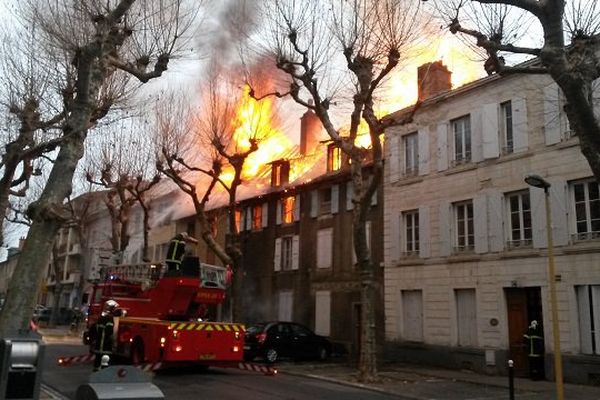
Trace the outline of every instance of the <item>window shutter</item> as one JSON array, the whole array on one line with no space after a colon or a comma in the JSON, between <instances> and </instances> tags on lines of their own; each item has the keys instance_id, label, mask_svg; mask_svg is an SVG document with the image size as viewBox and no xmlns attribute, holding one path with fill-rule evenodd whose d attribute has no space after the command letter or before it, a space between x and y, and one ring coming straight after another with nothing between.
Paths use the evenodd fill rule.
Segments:
<instances>
[{"instance_id":1,"label":"window shutter","mask_svg":"<svg viewBox=\"0 0 600 400\"><path fill-rule=\"evenodd\" d=\"M281 199L278 199L277 202L276 220L276 224L279 225L281 225L282 221L282 203Z\"/></svg>"},{"instance_id":2,"label":"window shutter","mask_svg":"<svg viewBox=\"0 0 600 400\"><path fill-rule=\"evenodd\" d=\"M328 228L326 229L322 229L317 232L317 268L331 268L332 260L332 228Z\"/></svg>"},{"instance_id":3,"label":"window shutter","mask_svg":"<svg viewBox=\"0 0 600 400\"><path fill-rule=\"evenodd\" d=\"M560 128L560 101L559 88L556 83L553 82L544 88L544 112L545 134L545 139L546 145L552 145L560 142L561 135Z\"/></svg>"},{"instance_id":4,"label":"window shutter","mask_svg":"<svg viewBox=\"0 0 600 400\"><path fill-rule=\"evenodd\" d=\"M437 126L437 171L443 171L448 169L448 157L449 153L448 148L448 123L442 123Z\"/></svg>"},{"instance_id":5,"label":"window shutter","mask_svg":"<svg viewBox=\"0 0 600 400\"><path fill-rule=\"evenodd\" d=\"M482 109L476 109L470 114L471 126L471 152L472 156L471 158L473 162L478 162L483 160L482 143Z\"/></svg>"},{"instance_id":6,"label":"window shutter","mask_svg":"<svg viewBox=\"0 0 600 400\"><path fill-rule=\"evenodd\" d=\"M331 291L316 291L315 296L315 333L325 336L330 336L331 316Z\"/></svg>"},{"instance_id":7,"label":"window shutter","mask_svg":"<svg viewBox=\"0 0 600 400\"><path fill-rule=\"evenodd\" d=\"M274 271L280 271L281 269L281 245L282 239L280 238L276 238L275 242L274 257Z\"/></svg>"},{"instance_id":8,"label":"window shutter","mask_svg":"<svg viewBox=\"0 0 600 400\"><path fill-rule=\"evenodd\" d=\"M495 103L491 104L485 104L482 108L482 127L483 149L483 158L486 159L495 158L499 156L499 136L498 105Z\"/></svg>"},{"instance_id":9,"label":"window shutter","mask_svg":"<svg viewBox=\"0 0 600 400\"><path fill-rule=\"evenodd\" d=\"M487 199L485 194L478 194L473 200L474 226L475 252L480 254L488 252L488 234L487 203Z\"/></svg>"},{"instance_id":10,"label":"window shutter","mask_svg":"<svg viewBox=\"0 0 600 400\"><path fill-rule=\"evenodd\" d=\"M339 209L339 185L333 185L331 188L331 213L334 214L338 213Z\"/></svg>"},{"instance_id":11,"label":"window shutter","mask_svg":"<svg viewBox=\"0 0 600 400\"><path fill-rule=\"evenodd\" d=\"M301 199L299 194L295 196L293 215L294 222L295 221L299 221L300 219L300 207Z\"/></svg>"},{"instance_id":12,"label":"window shutter","mask_svg":"<svg viewBox=\"0 0 600 400\"><path fill-rule=\"evenodd\" d=\"M488 192L489 235L490 252L499 252L504 250L504 232L503 228L504 216L502 204L503 196L499 191Z\"/></svg>"},{"instance_id":13,"label":"window shutter","mask_svg":"<svg viewBox=\"0 0 600 400\"><path fill-rule=\"evenodd\" d=\"M427 175L429 172L429 131L426 127L418 130L418 171L419 175Z\"/></svg>"},{"instance_id":14,"label":"window shutter","mask_svg":"<svg viewBox=\"0 0 600 400\"><path fill-rule=\"evenodd\" d=\"M252 220L251 218L252 216L252 208L250 207L246 207L244 217L245 215L244 222L243 226L244 225L242 230L251 230L252 226L251 224Z\"/></svg>"},{"instance_id":15,"label":"window shutter","mask_svg":"<svg viewBox=\"0 0 600 400\"><path fill-rule=\"evenodd\" d=\"M545 207L544 190L540 188L532 187L529 188L531 209L532 229L532 237L533 247L538 248L542 248L547 246L546 216Z\"/></svg>"},{"instance_id":16,"label":"window shutter","mask_svg":"<svg viewBox=\"0 0 600 400\"><path fill-rule=\"evenodd\" d=\"M266 201L262 206L261 224L263 228L267 227L268 225L268 204Z\"/></svg>"},{"instance_id":17,"label":"window shutter","mask_svg":"<svg viewBox=\"0 0 600 400\"><path fill-rule=\"evenodd\" d=\"M349 181L346 185L346 210L351 210L355 207L352 201L352 198L354 194L353 187L353 182Z\"/></svg>"},{"instance_id":18,"label":"window shutter","mask_svg":"<svg viewBox=\"0 0 600 400\"><path fill-rule=\"evenodd\" d=\"M318 208L319 204L318 202L319 198L318 193L319 195L318 190L314 189L316 190L311 191L311 201L310 214L311 218L316 218L318 215Z\"/></svg>"},{"instance_id":19,"label":"window shutter","mask_svg":"<svg viewBox=\"0 0 600 400\"><path fill-rule=\"evenodd\" d=\"M391 262L395 263L399 261L402 253L401 252L402 243L401 239L402 215L399 213L392 211L390 216L383 222L388 225L389 233L386 238L387 242L386 246L388 250L388 256ZM352 252L354 255L354 248L352 248Z\"/></svg>"},{"instance_id":20,"label":"window shutter","mask_svg":"<svg viewBox=\"0 0 600 400\"><path fill-rule=\"evenodd\" d=\"M371 198L371 203L370 201L371 206L373 206L377 205L378 197L378 190L376 189Z\"/></svg>"},{"instance_id":21,"label":"window shutter","mask_svg":"<svg viewBox=\"0 0 600 400\"><path fill-rule=\"evenodd\" d=\"M298 235L294 235L292 239L292 267L291 265L292 270L298 270L299 268L299 237Z\"/></svg>"},{"instance_id":22,"label":"window shutter","mask_svg":"<svg viewBox=\"0 0 600 400\"><path fill-rule=\"evenodd\" d=\"M440 206L439 212L440 212L439 220L440 238L440 256L449 256L452 252L453 245L451 240L452 234L451 236L453 221L451 218L451 204L444 202Z\"/></svg>"},{"instance_id":23,"label":"window shutter","mask_svg":"<svg viewBox=\"0 0 600 400\"><path fill-rule=\"evenodd\" d=\"M567 245L569 242L568 219L567 210L567 185L566 181L560 181L552 180L550 190L549 188L550 197L551 217L552 221L553 245Z\"/></svg>"},{"instance_id":24,"label":"window shutter","mask_svg":"<svg viewBox=\"0 0 600 400\"><path fill-rule=\"evenodd\" d=\"M594 311L593 314L595 331L593 340L595 341L596 354L600 354L600 329L597 328L600 326L600 285L591 285L592 297L592 307Z\"/></svg>"},{"instance_id":25,"label":"window shutter","mask_svg":"<svg viewBox=\"0 0 600 400\"><path fill-rule=\"evenodd\" d=\"M511 100L513 123L513 130L514 152L520 152L527 151L528 147L528 136L529 132L528 128L527 111L527 104L525 98L515 98Z\"/></svg>"},{"instance_id":26,"label":"window shutter","mask_svg":"<svg viewBox=\"0 0 600 400\"><path fill-rule=\"evenodd\" d=\"M580 352L583 354L593 354L592 337L591 333L590 302L588 290L588 285L582 285L580 286L576 286L576 293L579 319L580 341Z\"/></svg>"},{"instance_id":27,"label":"window shutter","mask_svg":"<svg viewBox=\"0 0 600 400\"><path fill-rule=\"evenodd\" d=\"M420 258L426 258L430 257L430 223L429 206L422 206L418 208L419 216L419 254Z\"/></svg>"},{"instance_id":28,"label":"window shutter","mask_svg":"<svg viewBox=\"0 0 600 400\"><path fill-rule=\"evenodd\" d=\"M387 150L386 154L388 163L389 174L389 178L390 182L394 182L399 180L400 174L400 160L399 141L399 137L395 132L392 133L387 142Z\"/></svg>"}]
</instances>

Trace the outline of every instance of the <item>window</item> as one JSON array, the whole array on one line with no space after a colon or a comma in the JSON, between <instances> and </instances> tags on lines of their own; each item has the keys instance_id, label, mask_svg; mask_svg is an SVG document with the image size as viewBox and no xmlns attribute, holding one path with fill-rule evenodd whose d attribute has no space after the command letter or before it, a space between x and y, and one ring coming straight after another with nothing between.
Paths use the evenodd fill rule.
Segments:
<instances>
[{"instance_id":1,"label":"window","mask_svg":"<svg viewBox=\"0 0 600 400\"><path fill-rule=\"evenodd\" d=\"M587 240L600 238L600 192L598 183L594 181L589 181L585 182L579 182L572 185L575 210L575 227L576 229L575 240Z\"/></svg>"},{"instance_id":2,"label":"window","mask_svg":"<svg viewBox=\"0 0 600 400\"><path fill-rule=\"evenodd\" d=\"M331 213L332 195L331 191L331 187L326 187L328 188L323 188L319 190L319 215L325 215Z\"/></svg>"},{"instance_id":3,"label":"window","mask_svg":"<svg viewBox=\"0 0 600 400\"><path fill-rule=\"evenodd\" d=\"M235 212L235 225L237 232L240 232L241 230L242 216L242 211L238 209L236 209Z\"/></svg>"},{"instance_id":4,"label":"window","mask_svg":"<svg viewBox=\"0 0 600 400\"><path fill-rule=\"evenodd\" d=\"M581 353L586 354L591 354L600 355L600 285L583 285L575 287L576 291L578 307L580 339L581 347Z\"/></svg>"},{"instance_id":5,"label":"window","mask_svg":"<svg viewBox=\"0 0 600 400\"><path fill-rule=\"evenodd\" d=\"M474 233L473 210L472 200L467 202L457 203L454 204L455 220L455 231L456 235L455 248L455 252L459 252L472 251L474 248Z\"/></svg>"},{"instance_id":6,"label":"window","mask_svg":"<svg viewBox=\"0 0 600 400\"><path fill-rule=\"evenodd\" d=\"M283 160L273 161L272 165L271 186L276 187L280 186L284 184L288 183L289 179L290 166L289 161Z\"/></svg>"},{"instance_id":7,"label":"window","mask_svg":"<svg viewBox=\"0 0 600 400\"><path fill-rule=\"evenodd\" d=\"M471 160L471 135L470 116L465 116L451 121L452 130L454 138L454 160L455 164L460 164L472 161Z\"/></svg>"},{"instance_id":8,"label":"window","mask_svg":"<svg viewBox=\"0 0 600 400\"><path fill-rule=\"evenodd\" d=\"M290 196L283 199L282 200L282 222L288 224L294 222L294 216L295 198L294 196Z\"/></svg>"},{"instance_id":9,"label":"window","mask_svg":"<svg viewBox=\"0 0 600 400\"><path fill-rule=\"evenodd\" d=\"M419 251L419 215L418 210L412 210L403 213L402 216L404 228L404 250L405 255L416 255Z\"/></svg>"},{"instance_id":10,"label":"window","mask_svg":"<svg viewBox=\"0 0 600 400\"><path fill-rule=\"evenodd\" d=\"M257 230L261 229L262 225L262 212L263 206L259 204L258 205L254 205L252 209L252 229Z\"/></svg>"},{"instance_id":11,"label":"window","mask_svg":"<svg viewBox=\"0 0 600 400\"><path fill-rule=\"evenodd\" d=\"M473 347L477 346L477 329L476 302L475 289L457 289L455 292L457 319L457 338L458 346L467 347Z\"/></svg>"},{"instance_id":12,"label":"window","mask_svg":"<svg viewBox=\"0 0 600 400\"><path fill-rule=\"evenodd\" d=\"M335 171L339 170L342 166L342 150L335 144L333 143L328 145L327 152L327 172Z\"/></svg>"},{"instance_id":13,"label":"window","mask_svg":"<svg viewBox=\"0 0 600 400\"><path fill-rule=\"evenodd\" d=\"M317 232L317 268L323 269L332 267L332 247L333 243L332 239L333 229L328 227L327 229L322 229Z\"/></svg>"},{"instance_id":14,"label":"window","mask_svg":"<svg viewBox=\"0 0 600 400\"><path fill-rule=\"evenodd\" d=\"M500 104L500 125L502 148L502 154L508 154L513 153L514 149L513 124L512 105L511 100Z\"/></svg>"},{"instance_id":15,"label":"window","mask_svg":"<svg viewBox=\"0 0 600 400\"><path fill-rule=\"evenodd\" d=\"M403 137L404 149L404 157L405 161L404 165L405 169L405 175L409 176L418 175L418 133L414 133L410 134Z\"/></svg>"},{"instance_id":16,"label":"window","mask_svg":"<svg viewBox=\"0 0 600 400\"><path fill-rule=\"evenodd\" d=\"M281 238L281 269L285 271L292 270L293 260L293 236L289 236Z\"/></svg>"},{"instance_id":17,"label":"window","mask_svg":"<svg viewBox=\"0 0 600 400\"><path fill-rule=\"evenodd\" d=\"M532 245L532 227L531 214L530 197L528 191L524 191L522 192L511 193L507 195L509 215L508 227L509 231L509 236L508 247L512 248L528 246Z\"/></svg>"},{"instance_id":18,"label":"window","mask_svg":"<svg viewBox=\"0 0 600 400\"><path fill-rule=\"evenodd\" d=\"M422 342L423 340L423 309L422 290L401 290L402 306L402 314L403 318L402 329L402 338L407 341Z\"/></svg>"}]
</instances>

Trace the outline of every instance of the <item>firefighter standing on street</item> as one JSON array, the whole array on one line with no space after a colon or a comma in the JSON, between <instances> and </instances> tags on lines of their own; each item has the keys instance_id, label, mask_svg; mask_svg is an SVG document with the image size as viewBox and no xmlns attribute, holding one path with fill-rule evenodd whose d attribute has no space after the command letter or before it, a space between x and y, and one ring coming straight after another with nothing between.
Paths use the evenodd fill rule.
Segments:
<instances>
[{"instance_id":1,"label":"firefighter standing on street","mask_svg":"<svg viewBox=\"0 0 600 400\"><path fill-rule=\"evenodd\" d=\"M95 355L94 364L94 371L98 371L100 369L102 357L104 355L111 355L113 348L114 317L119 304L113 300L107 300L104 305L103 310L95 325L95 329L93 333L93 338L94 342L93 351Z\"/></svg>"},{"instance_id":2,"label":"firefighter standing on street","mask_svg":"<svg viewBox=\"0 0 600 400\"><path fill-rule=\"evenodd\" d=\"M167 267L167 272L172 274L177 273L180 271L182 261L185 254L185 246L187 242L198 244L198 240L188 235L186 231L178 234L174 237L170 241L167 253L166 261Z\"/></svg>"},{"instance_id":3,"label":"firefighter standing on street","mask_svg":"<svg viewBox=\"0 0 600 400\"><path fill-rule=\"evenodd\" d=\"M527 349L529 365L530 376L532 380L539 380L544 379L544 340L542 331L536 320L532 320L526 332L523 336L525 344Z\"/></svg>"}]
</instances>

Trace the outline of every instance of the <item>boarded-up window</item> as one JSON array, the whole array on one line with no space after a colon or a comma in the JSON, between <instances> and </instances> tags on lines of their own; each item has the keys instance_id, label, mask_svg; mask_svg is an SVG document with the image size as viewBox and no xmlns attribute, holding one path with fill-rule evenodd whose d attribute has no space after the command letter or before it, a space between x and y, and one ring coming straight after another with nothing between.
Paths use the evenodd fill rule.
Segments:
<instances>
[{"instance_id":1,"label":"boarded-up window","mask_svg":"<svg viewBox=\"0 0 600 400\"><path fill-rule=\"evenodd\" d=\"M293 313L293 291L280 291L278 298L278 321L292 321Z\"/></svg>"},{"instance_id":2,"label":"boarded-up window","mask_svg":"<svg viewBox=\"0 0 600 400\"><path fill-rule=\"evenodd\" d=\"M457 289L455 290L457 313L457 337L459 346L469 347L473 347L477 346L477 329L476 306L476 300L475 289Z\"/></svg>"},{"instance_id":3,"label":"boarded-up window","mask_svg":"<svg viewBox=\"0 0 600 400\"><path fill-rule=\"evenodd\" d=\"M329 336L331 328L331 291L317 291L315 297L315 332L320 335Z\"/></svg>"},{"instance_id":4,"label":"boarded-up window","mask_svg":"<svg viewBox=\"0 0 600 400\"><path fill-rule=\"evenodd\" d=\"M423 309L422 290L404 290L401 292L402 300L403 325L402 328L402 338L408 341L423 342Z\"/></svg>"}]
</instances>

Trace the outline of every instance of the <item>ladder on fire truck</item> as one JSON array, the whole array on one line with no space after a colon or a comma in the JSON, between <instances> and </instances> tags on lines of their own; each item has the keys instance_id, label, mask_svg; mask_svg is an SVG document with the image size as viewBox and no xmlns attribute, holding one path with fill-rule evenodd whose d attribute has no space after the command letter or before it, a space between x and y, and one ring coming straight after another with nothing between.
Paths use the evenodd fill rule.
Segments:
<instances>
[{"instance_id":1,"label":"ladder on fire truck","mask_svg":"<svg viewBox=\"0 0 600 400\"><path fill-rule=\"evenodd\" d=\"M143 264L133 264L105 266L101 269L105 280L114 280L118 279L134 283L139 283L146 287L154 285L160 278L164 276L164 269L162 264L149 263ZM200 280L200 287L209 288L226 289L228 277L227 268L204 263L199 263L199 271L197 276Z\"/></svg>"}]
</instances>

